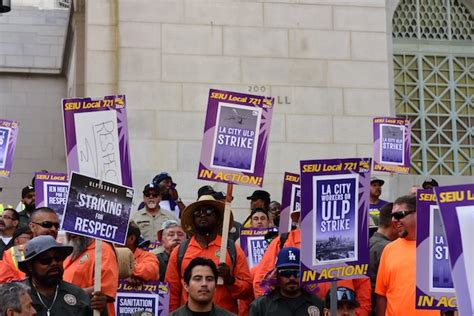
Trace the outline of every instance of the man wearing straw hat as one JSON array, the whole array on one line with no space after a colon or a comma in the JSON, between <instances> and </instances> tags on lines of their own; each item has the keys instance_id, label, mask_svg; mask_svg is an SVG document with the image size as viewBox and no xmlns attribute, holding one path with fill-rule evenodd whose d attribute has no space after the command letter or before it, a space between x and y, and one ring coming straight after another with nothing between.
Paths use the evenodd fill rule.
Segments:
<instances>
[{"instance_id":1,"label":"man wearing straw hat","mask_svg":"<svg viewBox=\"0 0 474 316\"><path fill-rule=\"evenodd\" d=\"M79 287L67 282L63 281L63 261L73 251L73 247L68 246L64 246L58 243L50 236L38 236L29 241L25 245L25 259L19 262L19 268L29 276L25 283L31 287L31 296L33 301L33 305L39 315L92 315L91 302L87 294Z\"/></svg>"},{"instance_id":2,"label":"man wearing straw hat","mask_svg":"<svg viewBox=\"0 0 474 316\"><path fill-rule=\"evenodd\" d=\"M211 259L218 267L218 273L224 284L217 287L213 303L233 313L238 313L238 300L245 299L251 295L251 279L245 254L240 247L231 241L227 245L226 263L219 263L221 244L221 239L225 202L217 201L212 195L203 195L196 201L185 208L181 217L182 228L191 238L174 249L170 258L165 279L170 285L170 311L174 311L187 301L187 293L183 286L183 277L185 269L191 260L196 257L203 257ZM230 224L231 226L233 219L231 214Z\"/></svg>"}]
</instances>

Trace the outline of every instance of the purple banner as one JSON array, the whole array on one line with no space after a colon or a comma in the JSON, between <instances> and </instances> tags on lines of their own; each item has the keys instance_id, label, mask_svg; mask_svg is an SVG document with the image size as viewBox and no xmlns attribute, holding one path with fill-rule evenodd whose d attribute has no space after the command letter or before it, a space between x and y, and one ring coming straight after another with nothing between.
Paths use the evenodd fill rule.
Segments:
<instances>
[{"instance_id":1,"label":"purple banner","mask_svg":"<svg viewBox=\"0 0 474 316\"><path fill-rule=\"evenodd\" d=\"M164 283L156 281L145 282L143 285L135 286L131 286L126 280L119 280L118 290L115 302L115 311L117 316L146 315L165 316L169 314L169 288L168 283Z\"/></svg>"},{"instance_id":2,"label":"purple banner","mask_svg":"<svg viewBox=\"0 0 474 316\"><path fill-rule=\"evenodd\" d=\"M278 232L278 228L274 227L273 228L263 229L242 229L240 232L240 244L247 258L250 269L257 265L261 260L268 246L267 240L265 239L265 235L270 231L274 231Z\"/></svg>"},{"instance_id":3,"label":"purple banner","mask_svg":"<svg viewBox=\"0 0 474 316\"><path fill-rule=\"evenodd\" d=\"M473 227L474 219L474 184L461 185L438 187L434 188L438 205L440 210L449 249L449 257L451 272L456 294L458 311L460 315L474 315L474 279L472 271L472 267L474 267L474 248L471 243L474 239L474 231Z\"/></svg>"},{"instance_id":4,"label":"purple banner","mask_svg":"<svg viewBox=\"0 0 474 316\"><path fill-rule=\"evenodd\" d=\"M14 155L18 133L19 123L15 121L12 121L0 119L0 177L9 177L12 170L13 164Z\"/></svg>"},{"instance_id":5,"label":"purple banner","mask_svg":"<svg viewBox=\"0 0 474 316\"><path fill-rule=\"evenodd\" d=\"M373 171L379 171L401 173L409 173L410 165L410 123L409 119L380 117L378 118L374 118L373 123L374 149L374 164Z\"/></svg>"},{"instance_id":6,"label":"purple banner","mask_svg":"<svg viewBox=\"0 0 474 316\"><path fill-rule=\"evenodd\" d=\"M416 276L417 280L416 295L416 307L421 309L452 310L456 309L456 300L449 262L449 255L448 246L441 216L436 200L436 197L432 189L426 190L421 189L417 191L417 229Z\"/></svg>"},{"instance_id":7,"label":"purple banner","mask_svg":"<svg viewBox=\"0 0 474 316\"><path fill-rule=\"evenodd\" d=\"M361 278L368 274L369 253L368 246L368 208L370 188L370 158L354 158L352 159L317 160L300 161L301 171L301 240L302 284L310 289L315 288L317 283L345 279Z\"/></svg>"},{"instance_id":8,"label":"purple banner","mask_svg":"<svg viewBox=\"0 0 474 316\"><path fill-rule=\"evenodd\" d=\"M62 99L68 173L72 171L78 172L113 183L132 186L132 178L128 138L128 128L126 110L126 101L124 95L115 95L96 99L84 98Z\"/></svg>"},{"instance_id":9,"label":"purple banner","mask_svg":"<svg viewBox=\"0 0 474 316\"><path fill-rule=\"evenodd\" d=\"M204 133L198 175L198 179L220 182L262 187L271 122L274 99L260 96L211 89L209 93L209 99L204 129Z\"/></svg>"},{"instance_id":10,"label":"purple banner","mask_svg":"<svg viewBox=\"0 0 474 316\"><path fill-rule=\"evenodd\" d=\"M35 185L36 207L48 207L54 210L58 215L60 223L62 221L63 213L66 202L69 184L68 182L67 175L63 173L45 173L37 172L35 175Z\"/></svg>"},{"instance_id":11,"label":"purple banner","mask_svg":"<svg viewBox=\"0 0 474 316\"><path fill-rule=\"evenodd\" d=\"M285 172L284 177L282 197L280 220L279 230L280 234L285 233L291 230L291 226L292 222L291 215L293 212L300 211L301 206L300 176L297 174Z\"/></svg>"},{"instance_id":12,"label":"purple banner","mask_svg":"<svg viewBox=\"0 0 474 316\"><path fill-rule=\"evenodd\" d=\"M89 177L72 171L66 205L61 227L65 231L124 245L128 229L133 193L133 189L128 187L123 186Z\"/></svg>"}]
</instances>

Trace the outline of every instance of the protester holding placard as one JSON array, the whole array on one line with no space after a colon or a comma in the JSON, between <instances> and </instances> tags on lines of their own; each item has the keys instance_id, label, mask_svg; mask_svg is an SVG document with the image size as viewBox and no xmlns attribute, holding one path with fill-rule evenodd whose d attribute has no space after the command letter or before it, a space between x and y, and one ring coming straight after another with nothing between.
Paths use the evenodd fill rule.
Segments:
<instances>
[{"instance_id":1,"label":"protester holding placard","mask_svg":"<svg viewBox=\"0 0 474 316\"><path fill-rule=\"evenodd\" d=\"M39 236L26 243L25 248L25 259L19 262L20 269L28 275L28 279L24 283L31 287L31 296L33 301L33 305L39 315L70 315L87 316L92 314L91 302L88 296L81 288L63 280L63 261L74 249L70 246L64 246L58 243L50 236ZM94 300L99 299L95 296Z\"/></svg>"},{"instance_id":2,"label":"protester holding placard","mask_svg":"<svg viewBox=\"0 0 474 316\"><path fill-rule=\"evenodd\" d=\"M135 222L140 229L141 233L146 240L155 241L157 240L157 234L165 220L178 220L176 216L171 212L160 207L161 198L159 189L157 183L150 183L145 186L143 192L143 200L145 205L144 209L133 212L130 219Z\"/></svg>"},{"instance_id":3,"label":"protester holding placard","mask_svg":"<svg viewBox=\"0 0 474 316\"><path fill-rule=\"evenodd\" d=\"M225 204L209 195L203 195L198 201L188 205L182 214L181 220L183 229L192 238L174 249L171 255L164 281L169 282L171 291L170 300L170 311L174 311L186 302L187 294L182 285L184 270L194 257L203 257L211 259L218 267L219 277L223 278L224 284L217 287L214 303L231 312L237 313L238 309L237 300L249 298L251 291L251 280L246 257L241 248L232 241L228 241L226 263L219 263L221 244L221 237ZM232 217L229 222L232 223Z\"/></svg>"},{"instance_id":4,"label":"protester holding placard","mask_svg":"<svg viewBox=\"0 0 474 316\"><path fill-rule=\"evenodd\" d=\"M386 246L382 254L378 271L375 291L378 296L376 309L378 316L384 315L389 316L408 315L439 315L439 311L419 310L415 308L416 270L416 197L410 196L402 196L395 200L392 211L392 215L399 238Z\"/></svg>"},{"instance_id":5,"label":"protester holding placard","mask_svg":"<svg viewBox=\"0 0 474 316\"><path fill-rule=\"evenodd\" d=\"M117 290L119 271L116 255L113 248L109 243L103 242L102 247L101 292L93 292L94 280L94 269L96 240L88 237L67 233L66 235L69 244L73 246L73 252L64 262L64 280L80 287L85 290L87 294L92 297L96 297L97 304L92 308L103 311L107 310L109 316L115 315L114 303Z\"/></svg>"}]
</instances>

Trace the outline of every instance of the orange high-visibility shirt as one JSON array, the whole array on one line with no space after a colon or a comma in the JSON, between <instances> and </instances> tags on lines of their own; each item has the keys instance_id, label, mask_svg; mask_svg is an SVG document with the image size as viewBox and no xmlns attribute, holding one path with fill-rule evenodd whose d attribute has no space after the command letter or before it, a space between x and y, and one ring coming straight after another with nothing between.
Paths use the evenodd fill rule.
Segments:
<instances>
[{"instance_id":1,"label":"orange high-visibility shirt","mask_svg":"<svg viewBox=\"0 0 474 316\"><path fill-rule=\"evenodd\" d=\"M159 279L159 265L157 257L153 254L143 250L139 248L137 248L134 253L135 262L135 266L132 272L132 275L145 281L155 281Z\"/></svg>"},{"instance_id":2,"label":"orange high-visibility shirt","mask_svg":"<svg viewBox=\"0 0 474 316\"><path fill-rule=\"evenodd\" d=\"M0 283L4 283L24 280L26 276L23 272L18 269L18 261L24 259L23 249L24 251L24 245L12 247L5 251L4 251L2 260L0 262Z\"/></svg>"},{"instance_id":3,"label":"orange high-visibility shirt","mask_svg":"<svg viewBox=\"0 0 474 316\"><path fill-rule=\"evenodd\" d=\"M86 249L82 254L73 260L72 261L71 256L67 257L63 264L64 268L63 280L71 283L82 288L94 287L94 274L95 252L95 245L96 241L94 240ZM103 294L115 300L118 286L118 277L119 273L117 260L115 252L112 246L106 242L102 242L102 258L101 281L101 290ZM107 307L108 315L115 315L114 302L108 302Z\"/></svg>"},{"instance_id":4,"label":"orange high-visibility shirt","mask_svg":"<svg viewBox=\"0 0 474 316\"><path fill-rule=\"evenodd\" d=\"M192 259L198 257L204 257L213 260L216 265L218 265L221 245L221 236L218 235L207 247L203 248L196 240L193 235L190 241L181 265L181 271L178 271L178 254L179 246L175 248L171 254L166 273L165 280L170 286L170 300L169 311L172 312L182 305L187 301L187 292L185 291L183 278L185 269ZM217 285L213 301L217 305L233 313L238 313L238 299L246 299L251 293L251 279L247 261L244 253L240 246L236 244L236 262L233 264L228 252L226 252L226 263L231 269L231 273L235 279L234 285Z\"/></svg>"}]
</instances>

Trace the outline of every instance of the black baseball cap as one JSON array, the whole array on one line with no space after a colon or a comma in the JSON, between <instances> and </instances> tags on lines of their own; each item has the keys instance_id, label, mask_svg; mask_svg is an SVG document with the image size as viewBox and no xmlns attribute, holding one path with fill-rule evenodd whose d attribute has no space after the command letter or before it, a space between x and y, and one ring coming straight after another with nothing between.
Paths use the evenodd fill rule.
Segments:
<instances>
[{"instance_id":1,"label":"black baseball cap","mask_svg":"<svg viewBox=\"0 0 474 316\"><path fill-rule=\"evenodd\" d=\"M428 187L429 186L434 187L438 187L439 185L438 183L435 179L431 178L427 178L422 184L423 189L427 189Z\"/></svg>"},{"instance_id":2,"label":"black baseball cap","mask_svg":"<svg viewBox=\"0 0 474 316\"><path fill-rule=\"evenodd\" d=\"M29 193L34 192L35 192L35 190L33 186L31 185L29 185L25 187L22 190L22 198L25 198Z\"/></svg>"},{"instance_id":3,"label":"black baseball cap","mask_svg":"<svg viewBox=\"0 0 474 316\"><path fill-rule=\"evenodd\" d=\"M247 200L255 200L260 199L265 201L268 203L270 203L271 202L270 195L267 191L261 190L255 190L252 194L252 195L247 197Z\"/></svg>"}]
</instances>

